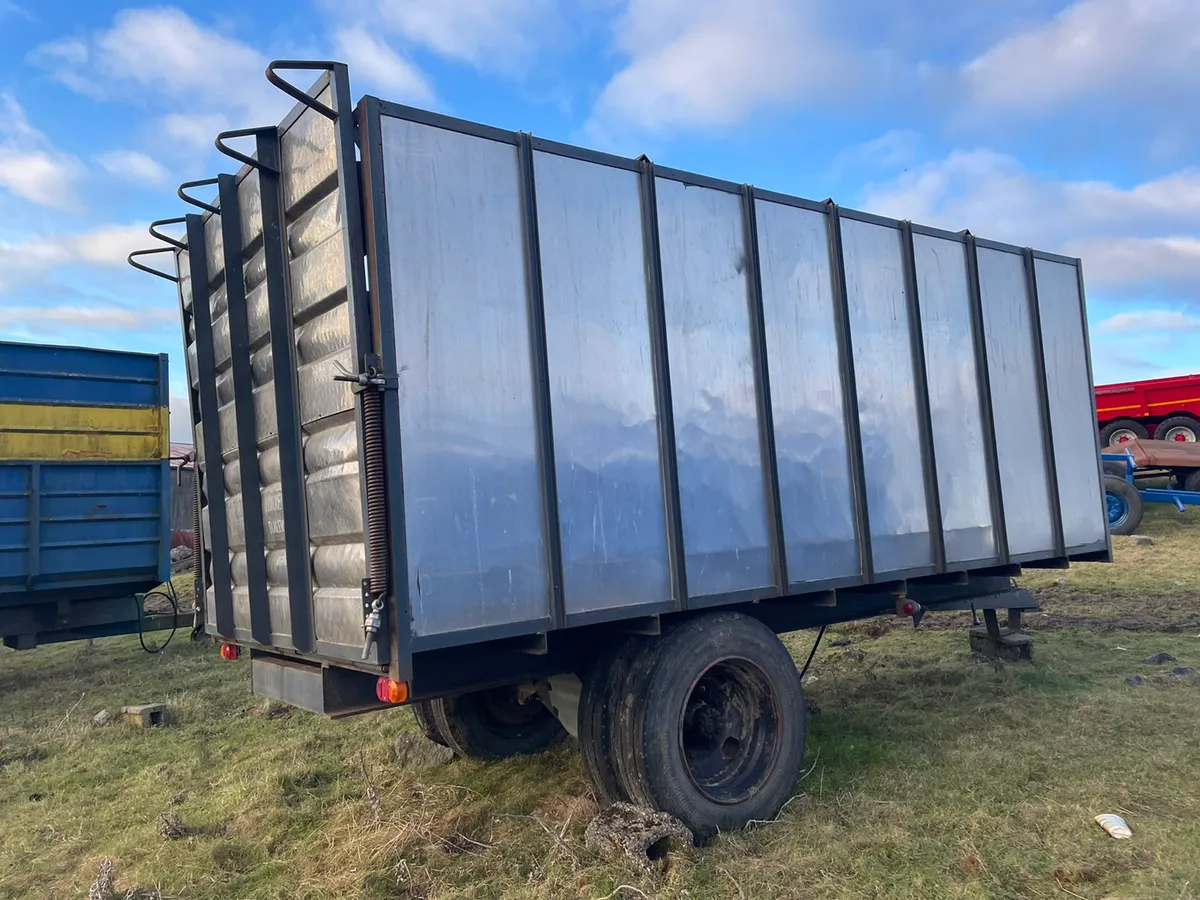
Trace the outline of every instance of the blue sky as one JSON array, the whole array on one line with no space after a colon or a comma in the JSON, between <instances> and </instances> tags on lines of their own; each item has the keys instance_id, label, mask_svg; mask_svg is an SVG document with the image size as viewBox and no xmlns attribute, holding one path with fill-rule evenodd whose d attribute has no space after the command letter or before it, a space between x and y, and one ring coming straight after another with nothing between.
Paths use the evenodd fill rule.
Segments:
<instances>
[{"instance_id":1,"label":"blue sky","mask_svg":"<svg viewBox=\"0 0 1200 900\"><path fill-rule=\"evenodd\" d=\"M181 347L172 287L124 266L127 251L146 245L145 223L182 212L174 186L227 168L210 143L217 130L277 121L289 103L261 77L268 59L285 57L337 58L350 63L355 97L367 92L491 124L630 155L646 152L657 162L790 193L1083 257L1098 382L1200 370L1200 7L1198 0L745 0L341 0L184 3L160 6L24 0L0 0L0 338L170 352L174 392L183 395ZM186 415L176 415L175 434L186 437Z\"/></svg>"}]
</instances>

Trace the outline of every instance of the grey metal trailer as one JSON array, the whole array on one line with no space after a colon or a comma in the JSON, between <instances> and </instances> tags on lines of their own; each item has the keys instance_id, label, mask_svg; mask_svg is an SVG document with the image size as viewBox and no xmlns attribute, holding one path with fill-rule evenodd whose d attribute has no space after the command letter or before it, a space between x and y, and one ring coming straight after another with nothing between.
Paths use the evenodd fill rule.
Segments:
<instances>
[{"instance_id":1,"label":"grey metal trailer","mask_svg":"<svg viewBox=\"0 0 1200 900\"><path fill-rule=\"evenodd\" d=\"M333 717L408 703L428 735L463 754L494 757L537 750L574 733L599 798L647 803L674 813L700 833L773 816L792 791L805 743L800 676L776 634L881 614L979 608L993 640L1003 639L996 610L1007 609L1012 630L1033 601L1011 581L1022 569L1110 559L1097 443L1080 261L897 221L474 124L364 96L355 107L342 63L276 61L266 77L298 102L281 124L220 134L216 145L242 168L179 190L198 211L151 227L174 259L174 273L130 261L178 283L203 502L204 626L230 657L248 647L254 691ZM278 74L301 69L321 73L306 92ZM217 197L201 200L188 192L210 185Z\"/></svg>"}]
</instances>

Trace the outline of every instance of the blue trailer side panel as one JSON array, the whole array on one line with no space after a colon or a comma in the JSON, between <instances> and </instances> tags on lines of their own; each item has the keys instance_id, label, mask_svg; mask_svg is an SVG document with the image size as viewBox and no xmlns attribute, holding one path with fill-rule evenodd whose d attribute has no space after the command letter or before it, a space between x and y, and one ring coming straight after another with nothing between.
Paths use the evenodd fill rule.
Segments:
<instances>
[{"instance_id":1,"label":"blue trailer side panel","mask_svg":"<svg viewBox=\"0 0 1200 900\"><path fill-rule=\"evenodd\" d=\"M46 605L56 609L50 623L57 629L103 625L116 614L136 625L136 610L130 602L102 615L97 604L145 592L170 578L170 491L167 356L20 344L0 343L0 634L7 638L29 632L45 633Z\"/></svg>"}]
</instances>

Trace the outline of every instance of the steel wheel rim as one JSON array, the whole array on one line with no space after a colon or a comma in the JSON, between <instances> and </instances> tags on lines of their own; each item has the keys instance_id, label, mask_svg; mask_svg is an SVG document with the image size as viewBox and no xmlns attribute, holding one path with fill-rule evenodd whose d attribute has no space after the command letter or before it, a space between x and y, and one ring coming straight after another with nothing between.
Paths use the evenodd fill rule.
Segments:
<instances>
[{"instance_id":1,"label":"steel wheel rim","mask_svg":"<svg viewBox=\"0 0 1200 900\"><path fill-rule=\"evenodd\" d=\"M1175 426L1167 431L1164 437L1165 440L1179 442L1197 442L1197 437L1193 429L1187 426Z\"/></svg>"},{"instance_id":2,"label":"steel wheel rim","mask_svg":"<svg viewBox=\"0 0 1200 900\"><path fill-rule=\"evenodd\" d=\"M697 790L712 802L725 805L743 802L754 796L767 782L774 771L780 755L782 734L779 698L766 673L752 661L738 657L720 659L707 667L691 682L678 724L681 754L690 780Z\"/></svg>"},{"instance_id":3,"label":"steel wheel rim","mask_svg":"<svg viewBox=\"0 0 1200 900\"><path fill-rule=\"evenodd\" d=\"M1109 492L1106 495L1106 501L1108 517L1108 523L1110 527L1116 527L1123 523L1128 516L1129 512L1129 505L1126 499L1115 493Z\"/></svg>"},{"instance_id":4,"label":"steel wheel rim","mask_svg":"<svg viewBox=\"0 0 1200 900\"><path fill-rule=\"evenodd\" d=\"M1108 446L1114 446L1126 443L1136 439L1137 435L1130 429L1120 429L1112 433Z\"/></svg>"}]
</instances>

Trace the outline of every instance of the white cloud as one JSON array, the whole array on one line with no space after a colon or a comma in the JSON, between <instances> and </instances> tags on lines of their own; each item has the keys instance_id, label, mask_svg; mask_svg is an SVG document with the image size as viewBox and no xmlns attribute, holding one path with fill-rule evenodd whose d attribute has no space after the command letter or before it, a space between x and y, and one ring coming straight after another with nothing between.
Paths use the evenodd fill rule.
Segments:
<instances>
[{"instance_id":1,"label":"white cloud","mask_svg":"<svg viewBox=\"0 0 1200 900\"><path fill-rule=\"evenodd\" d=\"M566 28L557 0L423 0L366 0L348 9L342 4L329 3L329 8L345 21L347 16L362 26L383 29L404 39L407 43L425 47L440 55L463 61L485 70L520 71L531 63L537 49L552 45L555 37Z\"/></svg>"},{"instance_id":2,"label":"white cloud","mask_svg":"<svg viewBox=\"0 0 1200 900\"><path fill-rule=\"evenodd\" d=\"M34 16L26 9L11 0L0 0L0 21L10 17L23 19L30 22L35 21Z\"/></svg>"},{"instance_id":3,"label":"white cloud","mask_svg":"<svg viewBox=\"0 0 1200 900\"><path fill-rule=\"evenodd\" d=\"M736 123L761 106L798 103L846 87L857 75L844 49L822 28L811 0L631 0L616 26L616 45L630 62L605 85L594 110L594 129L603 132L630 126L652 133L664 133L678 129L723 127Z\"/></svg>"},{"instance_id":4,"label":"white cloud","mask_svg":"<svg viewBox=\"0 0 1200 900\"><path fill-rule=\"evenodd\" d=\"M337 30L334 37L337 54L350 65L352 72L387 92L389 99L427 105L433 104L433 90L424 75L419 69L389 46L387 42L363 27Z\"/></svg>"},{"instance_id":5,"label":"white cloud","mask_svg":"<svg viewBox=\"0 0 1200 900\"><path fill-rule=\"evenodd\" d=\"M160 163L143 153L127 150L117 150L96 157L96 161L107 171L123 179L150 185L162 185L168 181L170 174Z\"/></svg>"},{"instance_id":6,"label":"white cloud","mask_svg":"<svg viewBox=\"0 0 1200 900\"><path fill-rule=\"evenodd\" d=\"M133 307L116 304L102 304L90 298L87 304L40 305L30 306L6 304L0 307L0 330L36 335L53 335L62 332L64 328L86 331L146 332L176 323L176 312L166 307Z\"/></svg>"},{"instance_id":7,"label":"white cloud","mask_svg":"<svg viewBox=\"0 0 1200 900\"><path fill-rule=\"evenodd\" d=\"M961 73L975 101L988 107L1021 110L1045 110L1063 106L1084 95L1102 96L1115 94L1153 104L1156 96L1193 97L1200 86L1200 66L1195 65L1200 49L1200 4L1193 0L1079 0L1049 21L1035 25L1004 39L966 65Z\"/></svg>"},{"instance_id":8,"label":"white cloud","mask_svg":"<svg viewBox=\"0 0 1200 900\"><path fill-rule=\"evenodd\" d=\"M909 164L917 159L922 137L914 131L902 129L896 129L887 132L879 137L862 143L839 153L835 159L832 167L839 175L850 169L895 169Z\"/></svg>"},{"instance_id":9,"label":"white cloud","mask_svg":"<svg viewBox=\"0 0 1200 900\"><path fill-rule=\"evenodd\" d=\"M72 90L100 98L129 100L132 91L161 100L189 103L185 115L209 115L214 108L234 114L238 127L277 122L293 102L266 82L264 74L267 58L251 46L217 30L200 25L177 7L125 9L115 15L112 28L98 32L87 39L69 38L42 45L30 55L32 61L49 70L55 79Z\"/></svg>"},{"instance_id":10,"label":"white cloud","mask_svg":"<svg viewBox=\"0 0 1200 900\"><path fill-rule=\"evenodd\" d=\"M109 265L123 265L130 251L154 245L144 222L125 225L104 225L83 233L34 236L20 242L0 241L0 295L22 283L43 275L60 266L66 267L80 264ZM3 305L0 310L11 316L15 307Z\"/></svg>"},{"instance_id":11,"label":"white cloud","mask_svg":"<svg viewBox=\"0 0 1200 900\"><path fill-rule=\"evenodd\" d=\"M1153 289L1200 294L1200 169L1186 169L1130 187L1121 187L1104 181L1066 181L1033 174L1012 157L986 150L956 151L945 158L922 165L885 184L869 184L864 192L864 206L871 211L954 230L966 228L981 236L1082 257L1089 283L1119 290Z\"/></svg>"},{"instance_id":12,"label":"white cloud","mask_svg":"<svg viewBox=\"0 0 1200 900\"><path fill-rule=\"evenodd\" d=\"M54 148L46 137L30 124L22 108L13 95L0 92L0 185L15 195L42 206L65 211L74 211L79 205L75 184L85 169L79 160Z\"/></svg>"},{"instance_id":13,"label":"white cloud","mask_svg":"<svg viewBox=\"0 0 1200 900\"><path fill-rule=\"evenodd\" d=\"M1200 238L1193 236L1170 236L1155 238L1117 237L1113 238L1092 238L1070 241L1064 246L1066 251L1083 259L1088 280L1121 288L1130 288L1142 284L1158 290L1178 290L1190 293L1194 299L1200 298Z\"/></svg>"},{"instance_id":14,"label":"white cloud","mask_svg":"<svg viewBox=\"0 0 1200 900\"><path fill-rule=\"evenodd\" d=\"M1103 320L1095 326L1095 330L1100 333L1121 334L1162 331L1178 332L1185 331L1200 331L1200 318L1177 311L1159 310L1140 310L1120 313Z\"/></svg>"},{"instance_id":15,"label":"white cloud","mask_svg":"<svg viewBox=\"0 0 1200 900\"><path fill-rule=\"evenodd\" d=\"M165 115L158 124L166 135L190 148L201 149L212 149L216 135L232 127L229 120L224 114L214 112L193 114L176 113Z\"/></svg>"}]
</instances>

